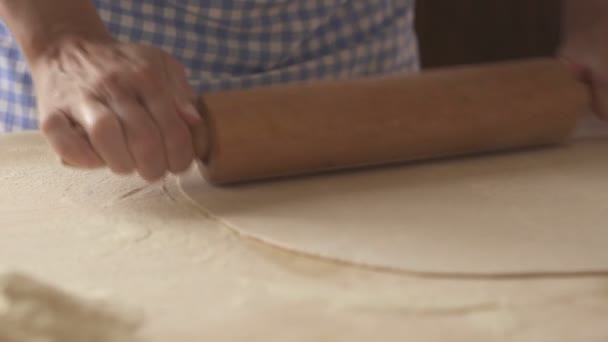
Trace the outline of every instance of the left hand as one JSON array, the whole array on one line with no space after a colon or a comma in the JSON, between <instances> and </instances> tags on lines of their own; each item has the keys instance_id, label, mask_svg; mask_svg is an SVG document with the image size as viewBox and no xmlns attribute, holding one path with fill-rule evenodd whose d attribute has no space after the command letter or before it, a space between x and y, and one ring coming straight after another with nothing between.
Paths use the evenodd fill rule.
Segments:
<instances>
[{"instance_id":1,"label":"left hand","mask_svg":"<svg viewBox=\"0 0 608 342\"><path fill-rule=\"evenodd\" d=\"M560 54L571 63L578 78L589 85L591 91L592 107L594 113L604 120L608 120L608 0L565 0L564 7L563 41Z\"/></svg>"}]
</instances>

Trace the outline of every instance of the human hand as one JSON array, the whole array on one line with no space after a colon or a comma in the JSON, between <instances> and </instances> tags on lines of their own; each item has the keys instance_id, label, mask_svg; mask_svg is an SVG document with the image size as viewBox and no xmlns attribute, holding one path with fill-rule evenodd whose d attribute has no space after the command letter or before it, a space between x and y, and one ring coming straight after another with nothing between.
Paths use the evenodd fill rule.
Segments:
<instances>
[{"instance_id":1,"label":"human hand","mask_svg":"<svg viewBox=\"0 0 608 342\"><path fill-rule=\"evenodd\" d=\"M585 82L590 88L593 109L594 113L605 120L608 120L608 1L602 0L565 0L564 7L563 40L560 53L570 66L579 80Z\"/></svg>"},{"instance_id":2,"label":"human hand","mask_svg":"<svg viewBox=\"0 0 608 342\"><path fill-rule=\"evenodd\" d=\"M37 97L41 130L52 147L65 163L75 167L88 168L108 167L117 174L127 174L135 171L148 182L158 180L168 172L178 173L187 169L196 156L192 131L202 120L194 105L195 95L188 83L184 67L170 55L155 47L132 44L122 44L111 39L94 41L77 38L61 40L30 65Z\"/></svg>"}]
</instances>

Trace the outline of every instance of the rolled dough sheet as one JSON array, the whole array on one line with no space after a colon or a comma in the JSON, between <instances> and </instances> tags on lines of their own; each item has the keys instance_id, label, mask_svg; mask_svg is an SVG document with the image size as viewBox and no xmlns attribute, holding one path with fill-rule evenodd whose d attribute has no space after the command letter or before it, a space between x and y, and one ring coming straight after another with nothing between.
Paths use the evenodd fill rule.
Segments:
<instances>
[{"instance_id":1,"label":"rolled dough sheet","mask_svg":"<svg viewBox=\"0 0 608 342\"><path fill-rule=\"evenodd\" d=\"M176 179L170 177L159 184L147 185L136 177L118 177L105 170L86 172L62 167L39 134L11 134L0 138L0 271L16 271L47 282L79 298L97 299L126 308L145 320L137 336L149 342L324 341L364 342L380 338L384 341L482 341L495 342L509 340L525 342L608 341L608 277L575 277L528 280L515 278L506 280L482 279L461 280L413 277L339 264L284 251L239 237L217 222L206 218L180 192ZM3 305L0 294L0 313ZM36 300L33 304L47 304Z\"/></svg>"},{"instance_id":2,"label":"rolled dough sheet","mask_svg":"<svg viewBox=\"0 0 608 342\"><path fill-rule=\"evenodd\" d=\"M596 137L560 147L402 166L221 188L207 185L195 169L181 178L181 185L185 193L198 205L243 234L291 250L346 262L399 271L443 275L520 275L524 274L601 273L608 270L608 138Z\"/></svg>"}]
</instances>

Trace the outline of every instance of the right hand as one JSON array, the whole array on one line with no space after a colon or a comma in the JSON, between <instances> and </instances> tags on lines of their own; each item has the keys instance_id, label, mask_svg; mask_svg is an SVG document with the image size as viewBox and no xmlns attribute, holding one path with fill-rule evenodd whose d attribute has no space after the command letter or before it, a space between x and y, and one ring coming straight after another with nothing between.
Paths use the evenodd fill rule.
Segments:
<instances>
[{"instance_id":1,"label":"right hand","mask_svg":"<svg viewBox=\"0 0 608 342\"><path fill-rule=\"evenodd\" d=\"M49 143L67 165L84 168L108 167L117 174L127 174L137 171L146 181L154 181L163 177L167 172L178 173L187 169L196 157L192 131L202 120L194 105L195 95L188 83L184 67L174 58L158 48L143 45L123 44L110 39L102 41L91 41L76 38L62 40L50 49L30 67L36 91L41 129Z\"/></svg>"}]
</instances>

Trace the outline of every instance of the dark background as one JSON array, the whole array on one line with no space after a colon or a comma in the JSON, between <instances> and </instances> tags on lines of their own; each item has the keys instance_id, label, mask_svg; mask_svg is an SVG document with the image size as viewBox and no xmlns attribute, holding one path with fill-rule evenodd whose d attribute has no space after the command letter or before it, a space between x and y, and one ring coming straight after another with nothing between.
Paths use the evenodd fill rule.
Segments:
<instances>
[{"instance_id":1,"label":"dark background","mask_svg":"<svg viewBox=\"0 0 608 342\"><path fill-rule=\"evenodd\" d=\"M561 13L561 0L418 0L416 22L423 64L425 68L450 65L486 62L537 56L548 56L554 54L559 44Z\"/></svg>"}]
</instances>

